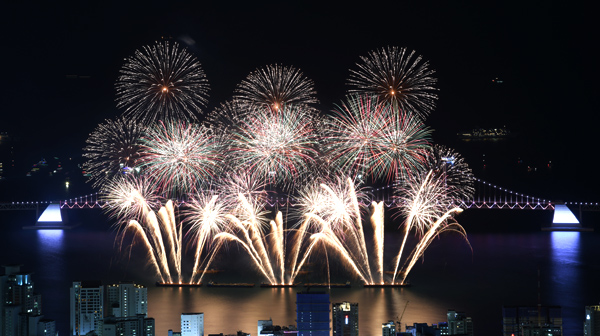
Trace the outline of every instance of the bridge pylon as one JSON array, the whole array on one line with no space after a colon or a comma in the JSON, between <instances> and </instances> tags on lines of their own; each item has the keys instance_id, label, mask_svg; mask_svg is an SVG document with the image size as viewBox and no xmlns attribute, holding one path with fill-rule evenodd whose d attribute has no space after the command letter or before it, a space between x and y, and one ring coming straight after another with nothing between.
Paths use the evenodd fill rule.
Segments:
<instances>
[{"instance_id":1,"label":"bridge pylon","mask_svg":"<svg viewBox=\"0 0 600 336\"><path fill-rule=\"evenodd\" d=\"M37 220L36 224L32 226L27 226L23 227L24 229L43 230L61 230L70 229L74 227L66 224L68 224L68 220L65 212L62 211L60 203L49 203L46 207L42 213ZM39 212L39 210L36 210L36 216Z\"/></svg>"},{"instance_id":2,"label":"bridge pylon","mask_svg":"<svg viewBox=\"0 0 600 336\"><path fill-rule=\"evenodd\" d=\"M543 231L593 231L593 228L589 228L583 227L578 219L564 202L555 202L554 213L553 220L551 226L542 228ZM581 217L581 210L580 212L580 219Z\"/></svg>"}]
</instances>

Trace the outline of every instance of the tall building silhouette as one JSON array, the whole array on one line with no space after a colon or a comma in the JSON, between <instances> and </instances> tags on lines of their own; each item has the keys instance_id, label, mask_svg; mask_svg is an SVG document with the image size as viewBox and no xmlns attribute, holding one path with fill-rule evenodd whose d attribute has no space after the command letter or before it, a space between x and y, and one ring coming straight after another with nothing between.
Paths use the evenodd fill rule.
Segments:
<instances>
[{"instance_id":1,"label":"tall building silhouette","mask_svg":"<svg viewBox=\"0 0 600 336\"><path fill-rule=\"evenodd\" d=\"M562 336L562 322L561 307L557 306L540 306L527 307L523 306L513 307L503 307L503 336L522 336L535 335Z\"/></svg>"},{"instance_id":2,"label":"tall building silhouette","mask_svg":"<svg viewBox=\"0 0 600 336\"><path fill-rule=\"evenodd\" d=\"M586 306L585 309L584 335L585 336L600 336L600 304L595 306Z\"/></svg>"},{"instance_id":3,"label":"tall building silhouette","mask_svg":"<svg viewBox=\"0 0 600 336\"><path fill-rule=\"evenodd\" d=\"M24 272L20 270L21 265L4 265L4 274L0 276L0 335L7 336L33 336L40 335L44 336L55 332L55 321L42 318L42 303L40 294L35 293L32 278L32 273Z\"/></svg>"},{"instance_id":4,"label":"tall building silhouette","mask_svg":"<svg viewBox=\"0 0 600 336\"><path fill-rule=\"evenodd\" d=\"M448 335L473 335L473 323L471 317L467 317L464 312L458 312L454 310L448 310L447 317Z\"/></svg>"},{"instance_id":5,"label":"tall building silhouette","mask_svg":"<svg viewBox=\"0 0 600 336\"><path fill-rule=\"evenodd\" d=\"M343 303L336 303L332 305L332 316L333 336L358 336L359 331L358 322L358 303L341 302Z\"/></svg>"},{"instance_id":6,"label":"tall building silhouette","mask_svg":"<svg viewBox=\"0 0 600 336\"><path fill-rule=\"evenodd\" d=\"M301 336L330 336L330 307L329 294L321 292L307 293L309 292L297 293L296 304L297 324L298 334Z\"/></svg>"},{"instance_id":7,"label":"tall building silhouette","mask_svg":"<svg viewBox=\"0 0 600 336\"><path fill-rule=\"evenodd\" d=\"M104 317L104 288L100 281L85 281L83 282L74 282L70 290L70 313L71 335L75 336L82 335L95 331L101 335L100 322Z\"/></svg>"},{"instance_id":8,"label":"tall building silhouette","mask_svg":"<svg viewBox=\"0 0 600 336\"><path fill-rule=\"evenodd\" d=\"M130 282L131 283L124 283L109 285L107 287L107 293L108 305L107 314L117 317L125 317L136 316L140 314L147 316L147 288Z\"/></svg>"}]
</instances>

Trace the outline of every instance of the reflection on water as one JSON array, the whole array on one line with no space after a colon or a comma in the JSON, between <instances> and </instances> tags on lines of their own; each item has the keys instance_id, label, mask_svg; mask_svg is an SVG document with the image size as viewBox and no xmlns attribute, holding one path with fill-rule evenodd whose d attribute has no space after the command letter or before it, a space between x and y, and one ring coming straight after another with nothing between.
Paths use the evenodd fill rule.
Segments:
<instances>
[{"instance_id":1,"label":"reflection on water","mask_svg":"<svg viewBox=\"0 0 600 336\"><path fill-rule=\"evenodd\" d=\"M169 329L180 331L180 313L203 312L205 317L205 333L234 333L239 330L252 333L255 329L258 321L271 318L276 325L296 325L296 293L306 289L302 287L290 288L217 288L211 287L189 288L174 288L149 286L149 316L156 318L156 335L166 335ZM355 283L351 289L335 288L330 290L310 289L310 292L329 292L332 304L346 301L359 303L359 327L362 334L377 335L381 334L381 325L389 320L396 320L401 316L408 301L412 301L402 321L409 324L427 321L434 324L445 320L445 310L433 309L439 303L418 293L410 288L365 288Z\"/></svg>"},{"instance_id":2,"label":"reflection on water","mask_svg":"<svg viewBox=\"0 0 600 336\"><path fill-rule=\"evenodd\" d=\"M38 248L40 251L41 265L43 273L49 275L52 280L60 279L63 274L65 266L64 239L64 230L36 230L37 236Z\"/></svg>"},{"instance_id":3,"label":"reflection on water","mask_svg":"<svg viewBox=\"0 0 600 336\"><path fill-rule=\"evenodd\" d=\"M581 267L582 263L581 258L581 251L580 232L552 232L551 235L551 277L550 284L551 288L549 297L543 300L545 303L562 306L562 314L565 321L581 319L583 306L581 302L581 297L585 295L582 284Z\"/></svg>"}]
</instances>

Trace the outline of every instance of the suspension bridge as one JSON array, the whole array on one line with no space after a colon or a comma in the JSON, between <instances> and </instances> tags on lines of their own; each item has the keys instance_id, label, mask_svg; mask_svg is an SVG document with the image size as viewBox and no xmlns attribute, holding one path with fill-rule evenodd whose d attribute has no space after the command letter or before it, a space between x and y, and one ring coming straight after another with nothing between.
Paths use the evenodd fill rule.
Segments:
<instances>
[{"instance_id":1,"label":"suspension bridge","mask_svg":"<svg viewBox=\"0 0 600 336\"><path fill-rule=\"evenodd\" d=\"M600 211L600 202L572 202L554 201L513 191L479 179L475 179L474 187L475 191L473 198L459 200L455 205L464 209L544 210L543 211L554 211L553 224L544 230L564 230L591 231L592 229L582 227L573 211L577 211L580 219L583 211ZM116 204L104 200L100 192L68 199L55 201L31 202L20 202L0 203L0 211L7 210L31 210L36 212L37 223L33 226L25 227L34 229L47 228L68 228L64 223L64 214L66 210L81 209L104 209L116 206ZM363 202L367 205L374 201L383 201L387 208L396 206L398 201L394 194L394 185L388 185L368 190L367 197ZM269 197L268 202L271 207L295 206L296 198L281 195L277 197ZM175 200L174 204L178 207L186 206L186 200Z\"/></svg>"}]
</instances>

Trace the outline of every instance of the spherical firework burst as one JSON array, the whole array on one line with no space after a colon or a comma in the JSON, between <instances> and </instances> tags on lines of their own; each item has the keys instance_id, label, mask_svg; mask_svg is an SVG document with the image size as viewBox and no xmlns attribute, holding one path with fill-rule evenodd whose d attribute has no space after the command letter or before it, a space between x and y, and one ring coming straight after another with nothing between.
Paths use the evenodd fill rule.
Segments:
<instances>
[{"instance_id":1,"label":"spherical firework burst","mask_svg":"<svg viewBox=\"0 0 600 336\"><path fill-rule=\"evenodd\" d=\"M197 113L201 113L201 107L206 105L209 87L202 67L195 57L176 43L170 44L167 40L150 46L146 46L141 50L137 50L133 56L128 58L120 71L120 75L116 83L117 97L117 107L125 109L125 116L138 118L149 124L159 119L172 120L185 118L195 120Z\"/></svg>"},{"instance_id":2,"label":"spherical firework burst","mask_svg":"<svg viewBox=\"0 0 600 336\"><path fill-rule=\"evenodd\" d=\"M350 95L325 123L325 147L327 151L326 155L330 161L351 176L369 175L375 178L384 178L388 180L404 175L407 171L421 168L429 147L428 139L431 131L413 114L407 112L399 111L393 104L381 103L375 96L362 96Z\"/></svg>"},{"instance_id":3,"label":"spherical firework burst","mask_svg":"<svg viewBox=\"0 0 600 336\"><path fill-rule=\"evenodd\" d=\"M429 69L429 63L425 61L413 51L409 51L405 48L389 47L369 52L368 56L361 58L362 63L357 63L358 70L350 70L350 77L347 84L354 87L348 91L376 95L383 101L388 101L397 104L402 111L412 110L416 112L422 117L428 116L434 108L437 98L435 84L437 80L433 77L434 71Z\"/></svg>"},{"instance_id":4,"label":"spherical firework burst","mask_svg":"<svg viewBox=\"0 0 600 336\"><path fill-rule=\"evenodd\" d=\"M126 174L134 171L139 163L141 152L141 138L145 128L139 123L134 120L130 120L122 118L114 120L105 120L105 122L97 126L95 130L90 134L83 155L86 159L84 166L85 171L91 175L90 179L95 187L99 187L106 181L119 174Z\"/></svg>"},{"instance_id":5,"label":"spherical firework burst","mask_svg":"<svg viewBox=\"0 0 600 336\"><path fill-rule=\"evenodd\" d=\"M318 140L316 125L316 117L311 109L300 106L287 105L276 111L266 108L256 109L253 114L249 114L235 129L229 148L231 156L237 167L246 171L254 171L259 176L275 183L279 183L283 186L288 186L306 175L311 169L317 155L316 145Z\"/></svg>"},{"instance_id":6,"label":"spherical firework burst","mask_svg":"<svg viewBox=\"0 0 600 336\"><path fill-rule=\"evenodd\" d=\"M472 199L474 192L474 177L471 169L459 153L442 145L434 145L431 149L430 153L427 157L425 165L426 170L432 170L434 175L438 178L443 178L448 188L448 195L458 202L467 199Z\"/></svg>"},{"instance_id":7,"label":"spherical firework burst","mask_svg":"<svg viewBox=\"0 0 600 336\"><path fill-rule=\"evenodd\" d=\"M277 110L288 104L299 105L297 104L305 105L317 102L313 81L305 77L301 71L291 66L282 66L276 64L257 69L238 85L235 94L235 98L246 104L262 106L267 106L273 110Z\"/></svg>"},{"instance_id":8,"label":"spherical firework burst","mask_svg":"<svg viewBox=\"0 0 600 336\"><path fill-rule=\"evenodd\" d=\"M168 194L180 196L188 192L192 192L201 186L206 186L211 184L221 166L222 156L222 148L218 138L214 136L210 130L203 126L181 123L161 123L149 130L144 138L144 153L143 162L145 173L152 177L161 187L162 191Z\"/></svg>"}]
</instances>

